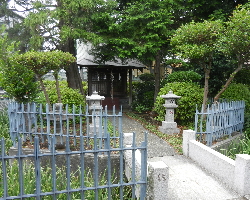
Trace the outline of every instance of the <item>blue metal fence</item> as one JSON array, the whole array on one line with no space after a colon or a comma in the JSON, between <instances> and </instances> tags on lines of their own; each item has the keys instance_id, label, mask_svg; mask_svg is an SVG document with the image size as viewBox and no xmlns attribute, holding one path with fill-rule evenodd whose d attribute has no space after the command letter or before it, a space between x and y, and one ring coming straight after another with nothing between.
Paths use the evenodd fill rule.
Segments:
<instances>
[{"instance_id":1,"label":"blue metal fence","mask_svg":"<svg viewBox=\"0 0 250 200\"><path fill-rule=\"evenodd\" d=\"M9 155L5 150L5 139L0 139L0 163L1 167L0 188L0 199L22 199L26 198L35 199L89 199L88 192L92 191L92 199L100 199L100 195L104 195L103 199L115 199L114 195L119 199L129 199L125 194L129 193L131 199L136 199L135 191L138 186L140 187L140 199L144 199L146 195L147 165L147 135L145 132L145 141L138 147L134 141L130 147L124 147L123 143L122 120L122 111L115 115L115 108L111 114L105 109L100 112L98 116L88 113L87 110L84 114L81 108L73 107L71 114L68 107L56 109L52 106L52 112L47 106L45 110L42 105L32 104L22 105L24 104L11 103L8 110L10 119L10 129L11 137L17 148L17 155ZM138 148L141 152L141 175L139 180L132 178L132 180L127 180L124 176L124 151L132 151L131 161L133 166L132 173L135 174L135 152ZM58 177L61 172L57 165L57 161L60 156L65 156L65 188L58 187ZM18 173L16 193L12 194L11 185L9 181L12 175L8 169L13 167L13 159L17 164L17 169ZM33 170L35 180L33 185L35 191L27 193L27 179L30 179L25 174L25 164ZM89 178L86 174L87 169L86 158L87 155L93 155L93 169L91 169L93 177L93 183L90 185L86 185L86 179ZM114 181L114 169L111 158L113 154L119 155L119 177ZM22 144L28 141L34 146L33 152L27 155L23 153ZM77 175L72 170L73 160L77 156L79 162ZM99 165L105 165L105 178L101 181ZM46 183L51 189L45 192L43 178L47 176L49 177ZM58 142L64 144L64 151L54 149ZM48 143L48 149L44 153L41 149L41 144ZM101 156L107 156L107 161L105 164L101 161ZM43 158L49 158L48 164L44 166ZM51 173L50 175L44 174L49 172L42 169L49 168ZM79 180L76 186L72 183L75 179ZM99 126L96 127L95 120L97 116ZM93 131L88 127L94 124ZM131 192L123 192L128 189Z\"/></svg>"},{"instance_id":2,"label":"blue metal fence","mask_svg":"<svg viewBox=\"0 0 250 200\"><path fill-rule=\"evenodd\" d=\"M238 131L242 132L243 127L244 123L244 117L245 101L233 101L231 102L223 102L215 104L208 106L205 112L203 112L204 109L202 108L200 113L196 108L195 121L195 130L200 141L206 141L207 145L210 146L212 145L213 141L215 141L226 136L230 137L232 133Z\"/></svg>"},{"instance_id":3,"label":"blue metal fence","mask_svg":"<svg viewBox=\"0 0 250 200\"><path fill-rule=\"evenodd\" d=\"M86 145L89 145L88 139L93 139L93 135L97 135L100 145L101 146L106 144L105 140L108 136L104 135L109 132L111 140L114 141L120 137L120 133L122 133L122 112L116 113L114 108L111 112L107 110L107 106L99 112L95 112L89 113L88 108L76 107L74 105L70 108L67 104L64 108L61 104L57 105L55 104L51 107L48 105L44 106L41 104L29 103L31 104L21 104L14 102L9 104L8 109L10 124L10 133L12 141L15 142L20 134L23 138L25 142L28 138L31 142L34 135L38 135L43 143L46 139L50 140L51 136L56 136L56 143L61 143L65 142L65 136L69 136L75 145L78 137L83 136L87 141Z\"/></svg>"}]
</instances>

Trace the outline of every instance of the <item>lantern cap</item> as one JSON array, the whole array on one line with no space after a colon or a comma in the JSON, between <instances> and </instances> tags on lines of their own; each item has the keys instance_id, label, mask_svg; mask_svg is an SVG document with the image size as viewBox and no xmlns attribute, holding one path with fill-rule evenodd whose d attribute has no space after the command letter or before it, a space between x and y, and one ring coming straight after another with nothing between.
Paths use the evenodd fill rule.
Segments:
<instances>
[{"instance_id":1,"label":"lantern cap","mask_svg":"<svg viewBox=\"0 0 250 200\"><path fill-rule=\"evenodd\" d=\"M177 99L182 97L180 96L178 96L172 93L174 92L171 90L167 93L169 94L159 96L165 99Z\"/></svg>"},{"instance_id":2,"label":"lantern cap","mask_svg":"<svg viewBox=\"0 0 250 200\"><path fill-rule=\"evenodd\" d=\"M106 98L103 96L98 95L98 92L94 91L92 95L90 96L86 96L86 100L103 100Z\"/></svg>"}]
</instances>

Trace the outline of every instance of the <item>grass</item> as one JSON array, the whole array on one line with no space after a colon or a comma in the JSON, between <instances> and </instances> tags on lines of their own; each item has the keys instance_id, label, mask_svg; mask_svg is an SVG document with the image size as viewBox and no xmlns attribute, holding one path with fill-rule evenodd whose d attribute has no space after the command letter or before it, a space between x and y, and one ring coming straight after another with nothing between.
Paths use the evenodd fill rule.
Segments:
<instances>
[{"instance_id":1,"label":"grass","mask_svg":"<svg viewBox=\"0 0 250 200\"><path fill-rule=\"evenodd\" d=\"M83 171L83 172L79 169L78 171L70 173L70 185L67 185L67 172L66 168L56 168L55 176L52 176L52 169L48 167L41 167L41 192L50 192L54 189L57 191L56 200L62 200L69 199L69 195L73 199L81 199L81 195L84 194L84 199L95 199L97 194L98 199L108 199L109 194L111 197L111 199L118 200L120 199L120 187L115 187L111 188L109 193L109 189L103 186L107 185L107 180L105 177L105 173L101 176L98 185L102 186L104 187L96 190L94 188L95 184L94 179L90 170L88 169ZM11 166L7 165L7 169L8 196L16 196L20 195L20 186L19 182L21 175L23 179L23 187L24 194L31 194L31 195L36 193L36 185L35 168L33 164L24 164L22 172L21 174L20 169L17 163L15 163ZM128 200L131 199L132 190L131 186L123 186L123 198ZM76 191L68 193L68 195L66 190L69 186L72 189L86 188L90 189L83 192ZM3 197L3 179L1 174L0 181L0 197ZM49 195L46 195L41 198L47 200L53 199L53 196ZM113 184L118 182L117 178L113 176L111 182ZM30 200L37 199L34 197L24 198ZM84 181L82 183L81 179L82 175L84 177ZM53 187L53 181L55 181L56 188Z\"/></svg>"},{"instance_id":2,"label":"grass","mask_svg":"<svg viewBox=\"0 0 250 200\"><path fill-rule=\"evenodd\" d=\"M0 139L4 138L5 140L5 150L6 152L4 153L7 153L9 149L13 144L11 138L10 140L9 125L9 120L7 110L2 110L4 111L0 111Z\"/></svg>"},{"instance_id":3,"label":"grass","mask_svg":"<svg viewBox=\"0 0 250 200\"><path fill-rule=\"evenodd\" d=\"M70 195L71 199L80 199L84 192L84 199L96 199L96 195L98 199L108 199L109 195L112 199L116 200L120 199L120 195L122 195L124 199L132 199L132 187L128 183L123 186L113 186L108 189L107 183L107 179L103 176L100 177L98 183L102 187L95 189L96 183L95 185L94 179L90 171L91 170L84 170L82 173L80 169L76 172L70 173L70 183L68 186L66 180L68 180L67 170L64 168L57 168L55 172L52 172L52 169L48 167L42 167L40 173L41 171L41 192L51 192L54 190L53 185L53 181L55 184L57 193L56 195L56 199L68 199ZM21 167L17 163L11 166L7 164L6 170L7 172L7 177L6 179L8 187L8 196L16 196L20 195L20 186L19 182L21 179L23 180L24 194L33 194L36 192L36 183L35 169L33 163L25 164ZM9 148L12 144L9 133L9 122L7 112L0 112L0 127L2 127L2 131L0 136L5 138L6 143L5 150L7 154ZM3 187L4 189L3 180L3 175L2 170L0 170L0 198L3 197ZM79 191L67 193L66 189L69 187L76 190L83 187L83 184L85 189L89 188L83 192L79 192ZM114 134L115 137L119 133L116 131L113 133L114 129L112 123L108 122L108 131ZM119 147L119 143L116 138L111 141L111 146ZM112 176L110 185L111 184L119 182L116 177ZM45 195L41 198L45 200L53 199L52 196ZM35 199L35 194L33 197L25 198L26 199ZM2 168L2 162L0 162L0 169ZM51 175L55 173L55 178Z\"/></svg>"},{"instance_id":4,"label":"grass","mask_svg":"<svg viewBox=\"0 0 250 200\"><path fill-rule=\"evenodd\" d=\"M234 159L236 158L236 154L249 154L250 156L250 138L247 136L246 136L238 142L233 142L229 145L227 149L220 149L220 151L219 152L228 157L232 159Z\"/></svg>"},{"instance_id":5,"label":"grass","mask_svg":"<svg viewBox=\"0 0 250 200\"><path fill-rule=\"evenodd\" d=\"M181 133L179 134L175 134L171 135L165 134L159 131L158 129L158 125L155 124L147 121L145 118L140 115L136 114L132 112L129 112L125 114L132 118L136 120L139 120L146 129L150 132L155 134L162 139L168 143L174 148L177 153L181 154L183 153L182 146L182 142L183 138Z\"/></svg>"}]
</instances>

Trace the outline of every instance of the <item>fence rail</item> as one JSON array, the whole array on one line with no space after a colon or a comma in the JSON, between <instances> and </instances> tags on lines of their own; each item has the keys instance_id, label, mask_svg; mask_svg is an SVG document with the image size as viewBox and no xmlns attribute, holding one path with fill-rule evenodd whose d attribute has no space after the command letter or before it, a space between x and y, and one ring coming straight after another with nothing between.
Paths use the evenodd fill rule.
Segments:
<instances>
[{"instance_id":1,"label":"fence rail","mask_svg":"<svg viewBox=\"0 0 250 200\"><path fill-rule=\"evenodd\" d=\"M111 112L106 109L108 108L102 109L98 113L93 110L93 112L89 114L88 108L78 107L73 106L70 108L67 104L64 108L61 104L57 105L55 104L51 107L48 105L44 106L41 104L29 103L31 104L21 104L14 102L9 104L8 109L10 128L10 133L12 141L15 143L19 135L21 135L24 141L28 140L32 142L33 136L38 135L44 144L47 139L49 146L51 142L50 140L52 136L56 136L56 144L60 143L61 144L65 143L65 136L69 136L75 146L78 139L82 135L86 142L85 145L90 146L90 141L93 140L93 136L96 135L99 142L99 147L102 148L102 146L106 144L107 133L109 133L114 145L116 145L115 140L119 139L120 135L122 132L122 112L116 113L114 108Z\"/></svg>"},{"instance_id":2,"label":"fence rail","mask_svg":"<svg viewBox=\"0 0 250 200\"><path fill-rule=\"evenodd\" d=\"M96 141L93 150L89 150L83 149L83 136L80 136L81 148L79 151L70 151L69 137L66 135L66 148L64 152L52 149L50 152L42 153L39 147L39 139L36 135L34 139L34 153L26 155L22 153L21 145L18 145L18 155L10 156L5 153L5 147L4 139L0 139L0 148L1 172L2 170L0 181L0 198L6 199L20 199L34 197L37 199L41 199L44 197L51 197L51 199L75 199L77 195L79 199L85 199L89 195L88 191L93 191L92 195L93 199L100 200L100 193L105 195L104 199L114 199L114 195L119 199L127 199L128 197L123 196L128 195L135 200L135 193L136 187L140 186L140 197L144 199L146 192L146 170L141 170L140 180L133 179L126 182L123 171L124 171L124 166L123 155L125 151L133 151L132 164L135 168L135 157L134 152L138 149L142 152L141 165L145 166L147 157L146 152L146 142L144 142L138 147L135 144L130 147L123 147L121 143L121 148L98 149ZM92 185L87 185L86 179L89 179L90 174L86 174L87 170L84 157L87 154L93 154L94 160L93 179ZM61 187L58 178L58 174L63 172L57 167L56 158L63 155L66 161L64 179L64 188ZM119 171L120 169L120 177L114 179L114 169L111 168L111 156L114 151L120 155ZM104 179L100 177L99 167L101 163L101 159L98 155L100 152L107 153L108 160L106 164L105 178ZM72 159L75 156L79 156L80 161L78 175L71 171ZM51 169L51 175L47 174L48 170L44 171L41 165L43 157L50 157L51 163L45 167ZM6 169L10 168L9 163L16 163L12 161L16 159L17 165L17 170L18 174L12 174ZM13 181L17 181L14 186L8 182L16 176L19 176ZM33 169L31 177L26 171L26 167ZM34 193L27 193L30 187L34 187ZM46 187L52 189L49 191L45 191L43 184L46 184ZM33 177L35 181L31 185L29 179ZM129 192L125 192L124 189L130 187ZM52 139L52 144L55 143L55 135ZM21 138L19 138L18 143L21 144ZM74 179L80 180L77 183ZM25 162L27 166L25 167Z\"/></svg>"},{"instance_id":3,"label":"fence rail","mask_svg":"<svg viewBox=\"0 0 250 200\"><path fill-rule=\"evenodd\" d=\"M122 120L122 111L115 115L115 109L110 113L106 109L101 111L97 116L95 111L90 114L86 111L84 113L80 107L76 113L77 108L73 107L71 114L68 107L56 109L54 104L51 111L47 106L45 110L42 105L32 104L22 105L24 104L10 103L8 110L10 121L10 131L13 142L15 142L16 154L11 155L5 151L5 139L0 139L0 165L1 169L0 184L0 199L22 199L26 198L35 199L117 199L136 199L136 190L140 187L140 199L145 199L146 195L147 171L147 136L145 132L145 139L139 147L134 140L131 145L125 147L123 143ZM131 152L132 174L136 173L136 162L135 153L139 149L141 153L141 169L139 178L134 177L130 180L126 180L124 173L124 153L127 151ZM27 140L32 141L33 151L25 155L22 145ZM112 155L119 155L118 167L112 164ZM57 150L55 147L58 142L63 142L65 146L63 150ZM92 169L88 169L87 164L90 154L92 157ZM41 145L47 141L49 144L47 150L41 149ZM64 156L64 171L58 166ZM73 165L77 165L78 171L72 170ZM115 171L118 169L119 176L114 177ZM100 167L104 167L106 169L100 173ZM72 144L79 147L72 150ZM89 177L92 177L93 181L89 184ZM103 156L107 158L105 163L102 159ZM13 191L13 180L16 185ZM31 184L34 189L28 190ZM14 165L17 172L13 173ZM133 140L135 139L135 133L133 133ZM77 164L73 161L78 160ZM27 172L28 168L31 172ZM59 178L63 175L63 179Z\"/></svg>"},{"instance_id":4,"label":"fence rail","mask_svg":"<svg viewBox=\"0 0 250 200\"><path fill-rule=\"evenodd\" d=\"M226 136L230 137L232 133L238 131L242 132L243 127L244 123L244 117L245 101L233 101L231 102L223 102L215 104L207 107L205 113L203 108L203 106L200 113L196 108L195 121L195 130L198 136L198 140L203 141L205 140L208 146L211 146L213 142L217 140Z\"/></svg>"}]
</instances>

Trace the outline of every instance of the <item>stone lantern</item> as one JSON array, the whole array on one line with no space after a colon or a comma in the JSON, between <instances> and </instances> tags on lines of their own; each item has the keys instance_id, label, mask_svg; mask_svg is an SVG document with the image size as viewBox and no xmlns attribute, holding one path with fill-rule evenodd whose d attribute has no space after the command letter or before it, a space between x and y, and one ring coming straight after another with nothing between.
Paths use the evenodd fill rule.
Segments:
<instances>
[{"instance_id":1,"label":"stone lantern","mask_svg":"<svg viewBox=\"0 0 250 200\"><path fill-rule=\"evenodd\" d=\"M98 95L98 94L95 90L92 95L86 97L86 100L89 101L89 110L91 111L92 117L92 124L90 126L90 132L91 134L98 133L99 130L100 118L101 111L103 108L100 102L106 98L103 96Z\"/></svg>"},{"instance_id":2,"label":"stone lantern","mask_svg":"<svg viewBox=\"0 0 250 200\"><path fill-rule=\"evenodd\" d=\"M169 134L179 133L180 131L178 127L177 129L177 124L178 123L174 122L174 109L178 107L176 104L175 100L181 98L181 96L174 95L172 91L169 91L169 93L165 95L161 95L161 97L165 99L165 104L162 105L166 108L165 121L162 121L162 126L159 127L159 130L164 133Z\"/></svg>"}]
</instances>

